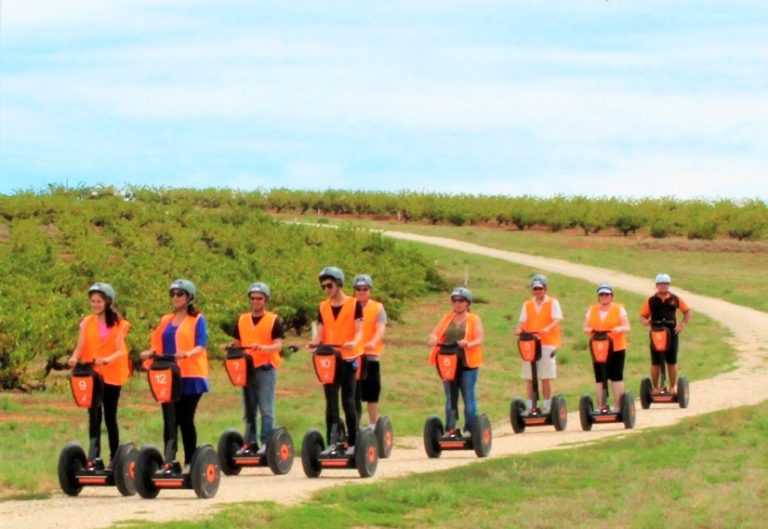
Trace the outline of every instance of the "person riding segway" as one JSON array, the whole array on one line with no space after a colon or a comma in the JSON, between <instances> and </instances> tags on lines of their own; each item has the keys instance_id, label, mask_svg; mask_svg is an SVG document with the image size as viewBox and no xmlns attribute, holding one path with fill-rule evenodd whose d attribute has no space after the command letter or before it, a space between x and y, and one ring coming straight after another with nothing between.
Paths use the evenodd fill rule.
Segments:
<instances>
[{"instance_id":1,"label":"person riding segway","mask_svg":"<svg viewBox=\"0 0 768 529\"><path fill-rule=\"evenodd\" d=\"M657 292L645 301L640 312L642 325L650 327L651 378L644 378L641 383L640 396L642 408L647 409L653 403L678 403L681 408L687 408L689 400L689 385L687 377L678 377L677 361L679 345L679 336L686 328L692 315L691 309L683 299L668 290L672 281L668 274L662 273L656 276L655 281ZM682 311L683 317L681 323L677 322L677 310ZM666 386L666 371L669 371L669 387Z\"/></svg>"},{"instance_id":2,"label":"person riding segway","mask_svg":"<svg viewBox=\"0 0 768 529\"><path fill-rule=\"evenodd\" d=\"M484 332L479 316L471 312L472 293L467 287L456 287L451 293L452 311L446 314L433 330L429 337L428 343L432 348L429 360L431 365L435 366L441 379L446 399L445 410L446 418L445 429L438 415L429 417L425 423L423 435L425 450L429 458L439 457L443 450L474 450L478 457L487 457L490 453L492 442L492 430L486 414L477 414L476 386L482 359L482 347ZM457 427L458 417L458 400L460 392L464 405L464 433Z\"/></svg>"},{"instance_id":3,"label":"person riding segway","mask_svg":"<svg viewBox=\"0 0 768 529\"><path fill-rule=\"evenodd\" d=\"M77 345L67 364L74 368L69 380L73 397L77 406L88 410L89 424L89 445L87 455L77 442L68 443L61 452L58 465L58 475L61 488L68 495L77 496L84 486L116 486L123 496L135 495L134 474L138 451L133 443L120 444L117 411L122 386L130 377L130 366L125 338L131 325L114 309L116 293L113 287L107 283L97 282L88 289L88 293L92 314L82 319ZM106 424L109 441L109 462L106 467L101 457L101 427L102 415Z\"/></svg>"},{"instance_id":4,"label":"person riding segway","mask_svg":"<svg viewBox=\"0 0 768 529\"><path fill-rule=\"evenodd\" d=\"M238 475L244 466L269 466L273 473L281 475L289 472L293 461L294 450L292 438L284 427L274 428L275 390L278 370L283 361L280 354L285 336L281 319L273 312L265 309L271 295L271 289L265 283L257 282L250 285L247 293L251 306L251 311L241 315L235 325L232 343L221 348L226 351L225 368L232 384L242 388L244 412L245 434L241 435L236 429L227 429L219 438L218 453L222 470L226 475ZM257 433L257 410L261 417L260 437Z\"/></svg>"}]
</instances>

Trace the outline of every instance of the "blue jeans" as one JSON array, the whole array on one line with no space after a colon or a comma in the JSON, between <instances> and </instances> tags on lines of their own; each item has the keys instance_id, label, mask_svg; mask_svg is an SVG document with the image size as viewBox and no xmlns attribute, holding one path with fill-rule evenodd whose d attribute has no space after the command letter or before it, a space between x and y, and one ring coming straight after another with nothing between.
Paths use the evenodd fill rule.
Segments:
<instances>
[{"instance_id":1,"label":"blue jeans","mask_svg":"<svg viewBox=\"0 0 768 529\"><path fill-rule=\"evenodd\" d=\"M471 432L477 415L477 406L476 389L479 373L479 369L467 370L460 368L457 374L458 381L452 383L448 382L443 382L444 389L446 397L446 429L452 429L456 427L458 407L456 402L456 410L453 409L452 398L452 385L456 401L458 400L458 392L460 391L464 406L464 431Z\"/></svg>"},{"instance_id":2,"label":"blue jeans","mask_svg":"<svg viewBox=\"0 0 768 529\"><path fill-rule=\"evenodd\" d=\"M244 418L246 429L246 440L251 444L255 442L257 435L256 420L257 410L261 417L261 432L259 438L260 443L263 447L274 427L275 392L277 376L277 370L271 366L267 369L261 367L254 370L254 375L243 392L245 413Z\"/></svg>"}]
</instances>

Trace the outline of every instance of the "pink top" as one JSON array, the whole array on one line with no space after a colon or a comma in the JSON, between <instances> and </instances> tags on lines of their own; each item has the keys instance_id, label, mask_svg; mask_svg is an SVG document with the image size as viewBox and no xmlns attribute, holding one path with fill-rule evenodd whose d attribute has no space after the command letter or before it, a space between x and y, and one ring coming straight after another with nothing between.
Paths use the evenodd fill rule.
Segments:
<instances>
[{"instance_id":1,"label":"pink top","mask_svg":"<svg viewBox=\"0 0 768 529\"><path fill-rule=\"evenodd\" d=\"M106 340L109 336L111 329L107 326L105 321L97 321L97 326L99 333L99 335L102 340ZM85 319L80 324L80 329L85 331Z\"/></svg>"}]
</instances>

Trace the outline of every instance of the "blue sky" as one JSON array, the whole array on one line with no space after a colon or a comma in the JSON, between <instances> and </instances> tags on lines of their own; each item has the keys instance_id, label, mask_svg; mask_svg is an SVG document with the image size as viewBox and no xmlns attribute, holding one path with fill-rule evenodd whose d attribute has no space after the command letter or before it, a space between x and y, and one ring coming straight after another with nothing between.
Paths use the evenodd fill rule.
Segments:
<instances>
[{"instance_id":1,"label":"blue sky","mask_svg":"<svg viewBox=\"0 0 768 529\"><path fill-rule=\"evenodd\" d=\"M768 198L768 1L696 0L403 1L375 2L136 0L3 0L0 4L0 193L45 188L48 183L257 188L336 188L508 194Z\"/></svg>"}]
</instances>

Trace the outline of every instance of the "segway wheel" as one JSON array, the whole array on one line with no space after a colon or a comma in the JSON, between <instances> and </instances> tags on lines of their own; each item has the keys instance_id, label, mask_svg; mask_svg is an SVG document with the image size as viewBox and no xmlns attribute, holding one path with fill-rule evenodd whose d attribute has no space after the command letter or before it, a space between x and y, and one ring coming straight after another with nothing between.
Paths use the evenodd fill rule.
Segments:
<instances>
[{"instance_id":1,"label":"segway wheel","mask_svg":"<svg viewBox=\"0 0 768 529\"><path fill-rule=\"evenodd\" d=\"M590 431L592 428L592 414L594 410L594 403L589 395L585 394L581 396L579 406L580 423L583 431Z\"/></svg>"},{"instance_id":2,"label":"segway wheel","mask_svg":"<svg viewBox=\"0 0 768 529\"><path fill-rule=\"evenodd\" d=\"M566 401L562 395L556 395L552 401L551 413L550 417L556 431L562 431L566 429L568 419Z\"/></svg>"},{"instance_id":3,"label":"segway wheel","mask_svg":"<svg viewBox=\"0 0 768 529\"><path fill-rule=\"evenodd\" d=\"M243 468L235 462L234 457L236 453L244 444L244 440L241 434L237 431L233 429L227 429L221 435L217 444L219 462L221 470L225 475L238 475Z\"/></svg>"},{"instance_id":4,"label":"segway wheel","mask_svg":"<svg viewBox=\"0 0 768 529\"><path fill-rule=\"evenodd\" d=\"M122 496L132 496L136 494L135 478L136 474L136 462L139 451L133 443L127 443L120 446L115 455L114 468L113 466L115 484Z\"/></svg>"},{"instance_id":5,"label":"segway wheel","mask_svg":"<svg viewBox=\"0 0 768 529\"><path fill-rule=\"evenodd\" d=\"M192 486L198 498L206 499L215 497L219 487L221 475L221 471L219 458L211 445L204 445L197 448L192 457L190 473Z\"/></svg>"},{"instance_id":6,"label":"segway wheel","mask_svg":"<svg viewBox=\"0 0 768 529\"><path fill-rule=\"evenodd\" d=\"M325 449L325 445L322 434L317 429L311 429L305 435L302 442L302 465L305 475L309 478L316 478L320 476L322 469L319 459L319 455Z\"/></svg>"},{"instance_id":7,"label":"segway wheel","mask_svg":"<svg viewBox=\"0 0 768 529\"><path fill-rule=\"evenodd\" d=\"M441 420L436 416L429 417L425 423L423 435L424 445L426 453L429 458L436 458L440 457L442 450L439 441L444 432L443 426Z\"/></svg>"},{"instance_id":8,"label":"segway wheel","mask_svg":"<svg viewBox=\"0 0 768 529\"><path fill-rule=\"evenodd\" d=\"M689 404L690 391L689 384L687 377L684 376L679 378L677 386L677 395L678 403L680 408L687 408Z\"/></svg>"},{"instance_id":9,"label":"segway wheel","mask_svg":"<svg viewBox=\"0 0 768 529\"><path fill-rule=\"evenodd\" d=\"M375 423L375 431L374 431L378 447L378 457L381 459L385 459L389 457L393 448L394 440L393 428L390 419L386 416L380 416Z\"/></svg>"},{"instance_id":10,"label":"segway wheel","mask_svg":"<svg viewBox=\"0 0 768 529\"><path fill-rule=\"evenodd\" d=\"M82 448L75 442L66 444L61 452L58 463L58 477L61 488L64 493L70 496L77 496L82 490L83 486L79 484L76 474L86 465L86 456Z\"/></svg>"},{"instance_id":11,"label":"segway wheel","mask_svg":"<svg viewBox=\"0 0 768 529\"><path fill-rule=\"evenodd\" d=\"M144 499L152 499L158 496L159 489L155 484L153 480L154 474L162 467L163 461L163 457L159 450L153 446L147 446L139 452L136 460L135 473L135 485L137 493Z\"/></svg>"},{"instance_id":12,"label":"segway wheel","mask_svg":"<svg viewBox=\"0 0 768 529\"><path fill-rule=\"evenodd\" d=\"M492 430L490 422L485 414L481 414L476 417L472 431L472 438L473 448L477 457L483 458L488 456L490 453L492 445Z\"/></svg>"},{"instance_id":13,"label":"segway wheel","mask_svg":"<svg viewBox=\"0 0 768 529\"><path fill-rule=\"evenodd\" d=\"M266 445L266 456L268 465L274 475L283 475L288 473L292 468L294 456L294 445L291 436L285 428L279 427L272 431Z\"/></svg>"},{"instance_id":14,"label":"segway wheel","mask_svg":"<svg viewBox=\"0 0 768 529\"><path fill-rule=\"evenodd\" d=\"M652 384L651 379L646 377L647 378L642 379L640 387L640 401L642 409L650 409L652 402L652 394L653 388Z\"/></svg>"},{"instance_id":15,"label":"segway wheel","mask_svg":"<svg viewBox=\"0 0 768 529\"><path fill-rule=\"evenodd\" d=\"M622 422L624 423L625 429L630 429L634 428L635 422L635 417L636 413L634 400L630 392L625 392L620 399L621 413Z\"/></svg>"},{"instance_id":16,"label":"segway wheel","mask_svg":"<svg viewBox=\"0 0 768 529\"><path fill-rule=\"evenodd\" d=\"M510 422L514 433L523 433L526 426L523 417L525 410L525 404L521 398L516 398L512 400L510 407Z\"/></svg>"},{"instance_id":17,"label":"segway wheel","mask_svg":"<svg viewBox=\"0 0 768 529\"><path fill-rule=\"evenodd\" d=\"M358 431L355 449L355 465L361 478L366 478L373 476L376 471L378 463L378 443L375 434L368 429Z\"/></svg>"}]
</instances>

